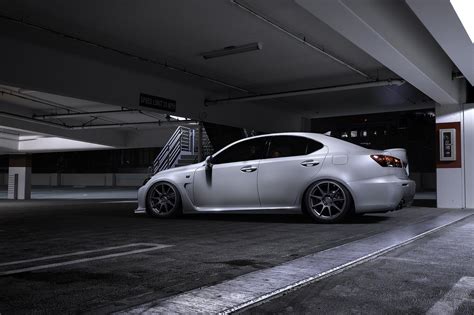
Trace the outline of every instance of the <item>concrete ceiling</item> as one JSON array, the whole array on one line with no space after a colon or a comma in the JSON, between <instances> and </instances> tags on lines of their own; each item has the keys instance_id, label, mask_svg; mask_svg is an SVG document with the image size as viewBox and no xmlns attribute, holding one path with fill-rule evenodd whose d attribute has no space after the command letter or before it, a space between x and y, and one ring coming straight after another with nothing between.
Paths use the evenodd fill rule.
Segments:
<instances>
[{"instance_id":1,"label":"concrete ceiling","mask_svg":"<svg viewBox=\"0 0 474 315\"><path fill-rule=\"evenodd\" d=\"M435 102L443 104L463 102L462 80L452 80L452 71L468 72L470 59L459 60L453 52L457 46L448 41L450 32L458 32L458 22L450 18L439 25L449 23L441 36L431 13L430 24L420 10L429 2L421 0L377 0L356 1L352 0L286 0L264 1L255 0L163 1L88 0L76 2L55 0L0 0L0 39L5 47L12 48L0 52L1 67L0 82L25 99L4 94L0 98L0 109L28 116L76 111L87 112L114 110L124 107L138 109L136 102L139 91L176 99L178 103L177 115L237 126L277 130L300 128L301 117L316 117L403 110L434 107ZM400 78L408 82L400 86L379 87L279 98L243 103L229 103L211 107L204 106L206 99L242 96L375 81ZM263 50L206 60L200 55L204 52L253 42L262 43ZM138 113L103 114L100 119L110 123L153 121L164 117L163 113L151 112L152 117ZM126 130L123 134L103 131L101 143L122 146L130 138ZM87 123L91 117L59 119L55 122L76 125ZM60 109L36 102L34 98L58 105ZM94 138L93 133L77 138L88 141ZM67 132L67 137L81 134ZM272 117L262 122L263 116ZM39 127L35 132L46 131ZM89 124L99 124L98 119ZM447 0L435 0L446 4Z\"/></svg>"},{"instance_id":2,"label":"concrete ceiling","mask_svg":"<svg viewBox=\"0 0 474 315\"><path fill-rule=\"evenodd\" d=\"M156 1L152 0L135 2L125 1L99 1L89 0L77 2L20 0L22 1L2 1L2 14L19 19L24 19L31 23L116 49L149 58L153 58L249 89L271 89L276 85L280 88L288 84L305 84L307 80L313 84L331 84L361 81L363 78L337 63L307 47L239 8L229 1L214 0L206 1ZM314 17L301 7L289 0L267 1L254 1L241 1L258 12L311 42L335 54L342 59L375 77L378 72L382 77L393 76L386 68L329 27ZM199 54L229 46L246 44L252 42L260 42L264 45L261 51L252 52L220 58L205 60Z\"/></svg>"}]
</instances>

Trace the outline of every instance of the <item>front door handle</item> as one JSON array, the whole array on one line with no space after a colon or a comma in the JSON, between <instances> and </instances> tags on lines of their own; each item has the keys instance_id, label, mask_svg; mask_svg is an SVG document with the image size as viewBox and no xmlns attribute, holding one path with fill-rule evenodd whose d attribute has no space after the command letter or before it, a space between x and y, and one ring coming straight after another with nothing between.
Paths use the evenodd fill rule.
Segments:
<instances>
[{"instance_id":1,"label":"front door handle","mask_svg":"<svg viewBox=\"0 0 474 315\"><path fill-rule=\"evenodd\" d=\"M316 166L320 164L320 162L312 160L306 160L301 163L302 166L309 167Z\"/></svg>"},{"instance_id":2,"label":"front door handle","mask_svg":"<svg viewBox=\"0 0 474 315\"><path fill-rule=\"evenodd\" d=\"M257 167L251 166L246 166L242 168L241 167L241 171L245 173L248 173L253 172L257 170Z\"/></svg>"}]
</instances>

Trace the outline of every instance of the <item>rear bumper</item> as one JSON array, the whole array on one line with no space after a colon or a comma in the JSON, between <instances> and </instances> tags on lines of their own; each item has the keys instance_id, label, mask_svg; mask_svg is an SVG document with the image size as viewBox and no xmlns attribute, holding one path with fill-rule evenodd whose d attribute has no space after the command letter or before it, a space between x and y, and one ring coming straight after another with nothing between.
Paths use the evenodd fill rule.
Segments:
<instances>
[{"instance_id":1,"label":"rear bumper","mask_svg":"<svg viewBox=\"0 0 474 315\"><path fill-rule=\"evenodd\" d=\"M400 179L395 176L384 176L386 177L381 177L351 182L350 184L354 199L356 213L373 212L380 212L396 210L412 204L415 195L416 185L414 181L407 179Z\"/></svg>"}]
</instances>

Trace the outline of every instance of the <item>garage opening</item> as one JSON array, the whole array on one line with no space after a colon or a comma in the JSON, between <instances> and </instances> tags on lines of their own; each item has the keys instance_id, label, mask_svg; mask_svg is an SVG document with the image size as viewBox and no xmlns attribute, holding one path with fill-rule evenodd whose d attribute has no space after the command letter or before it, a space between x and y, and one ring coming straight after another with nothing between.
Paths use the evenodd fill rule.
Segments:
<instances>
[{"instance_id":1,"label":"garage opening","mask_svg":"<svg viewBox=\"0 0 474 315\"><path fill-rule=\"evenodd\" d=\"M415 199L415 205L436 207L436 163L435 110L430 109L358 115L311 119L311 131L328 135L371 149L378 149L403 148L407 150L409 162L409 177L416 182L417 192Z\"/></svg>"}]
</instances>

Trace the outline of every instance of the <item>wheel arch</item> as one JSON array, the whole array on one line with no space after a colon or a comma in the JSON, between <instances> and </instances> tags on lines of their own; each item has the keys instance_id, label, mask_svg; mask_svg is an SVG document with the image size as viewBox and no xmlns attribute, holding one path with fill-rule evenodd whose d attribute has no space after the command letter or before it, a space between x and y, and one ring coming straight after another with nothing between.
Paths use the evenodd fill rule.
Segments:
<instances>
[{"instance_id":1,"label":"wheel arch","mask_svg":"<svg viewBox=\"0 0 474 315\"><path fill-rule=\"evenodd\" d=\"M300 205L303 212L307 211L305 203L305 199L304 197L311 186L317 182L328 180L334 181L346 188L349 193L349 195L351 202L351 211L354 212L356 208L356 198L354 197L354 193L351 187L347 183L347 182L339 178L334 177L330 176L324 176L316 178L309 183L300 196Z\"/></svg>"}]
</instances>

